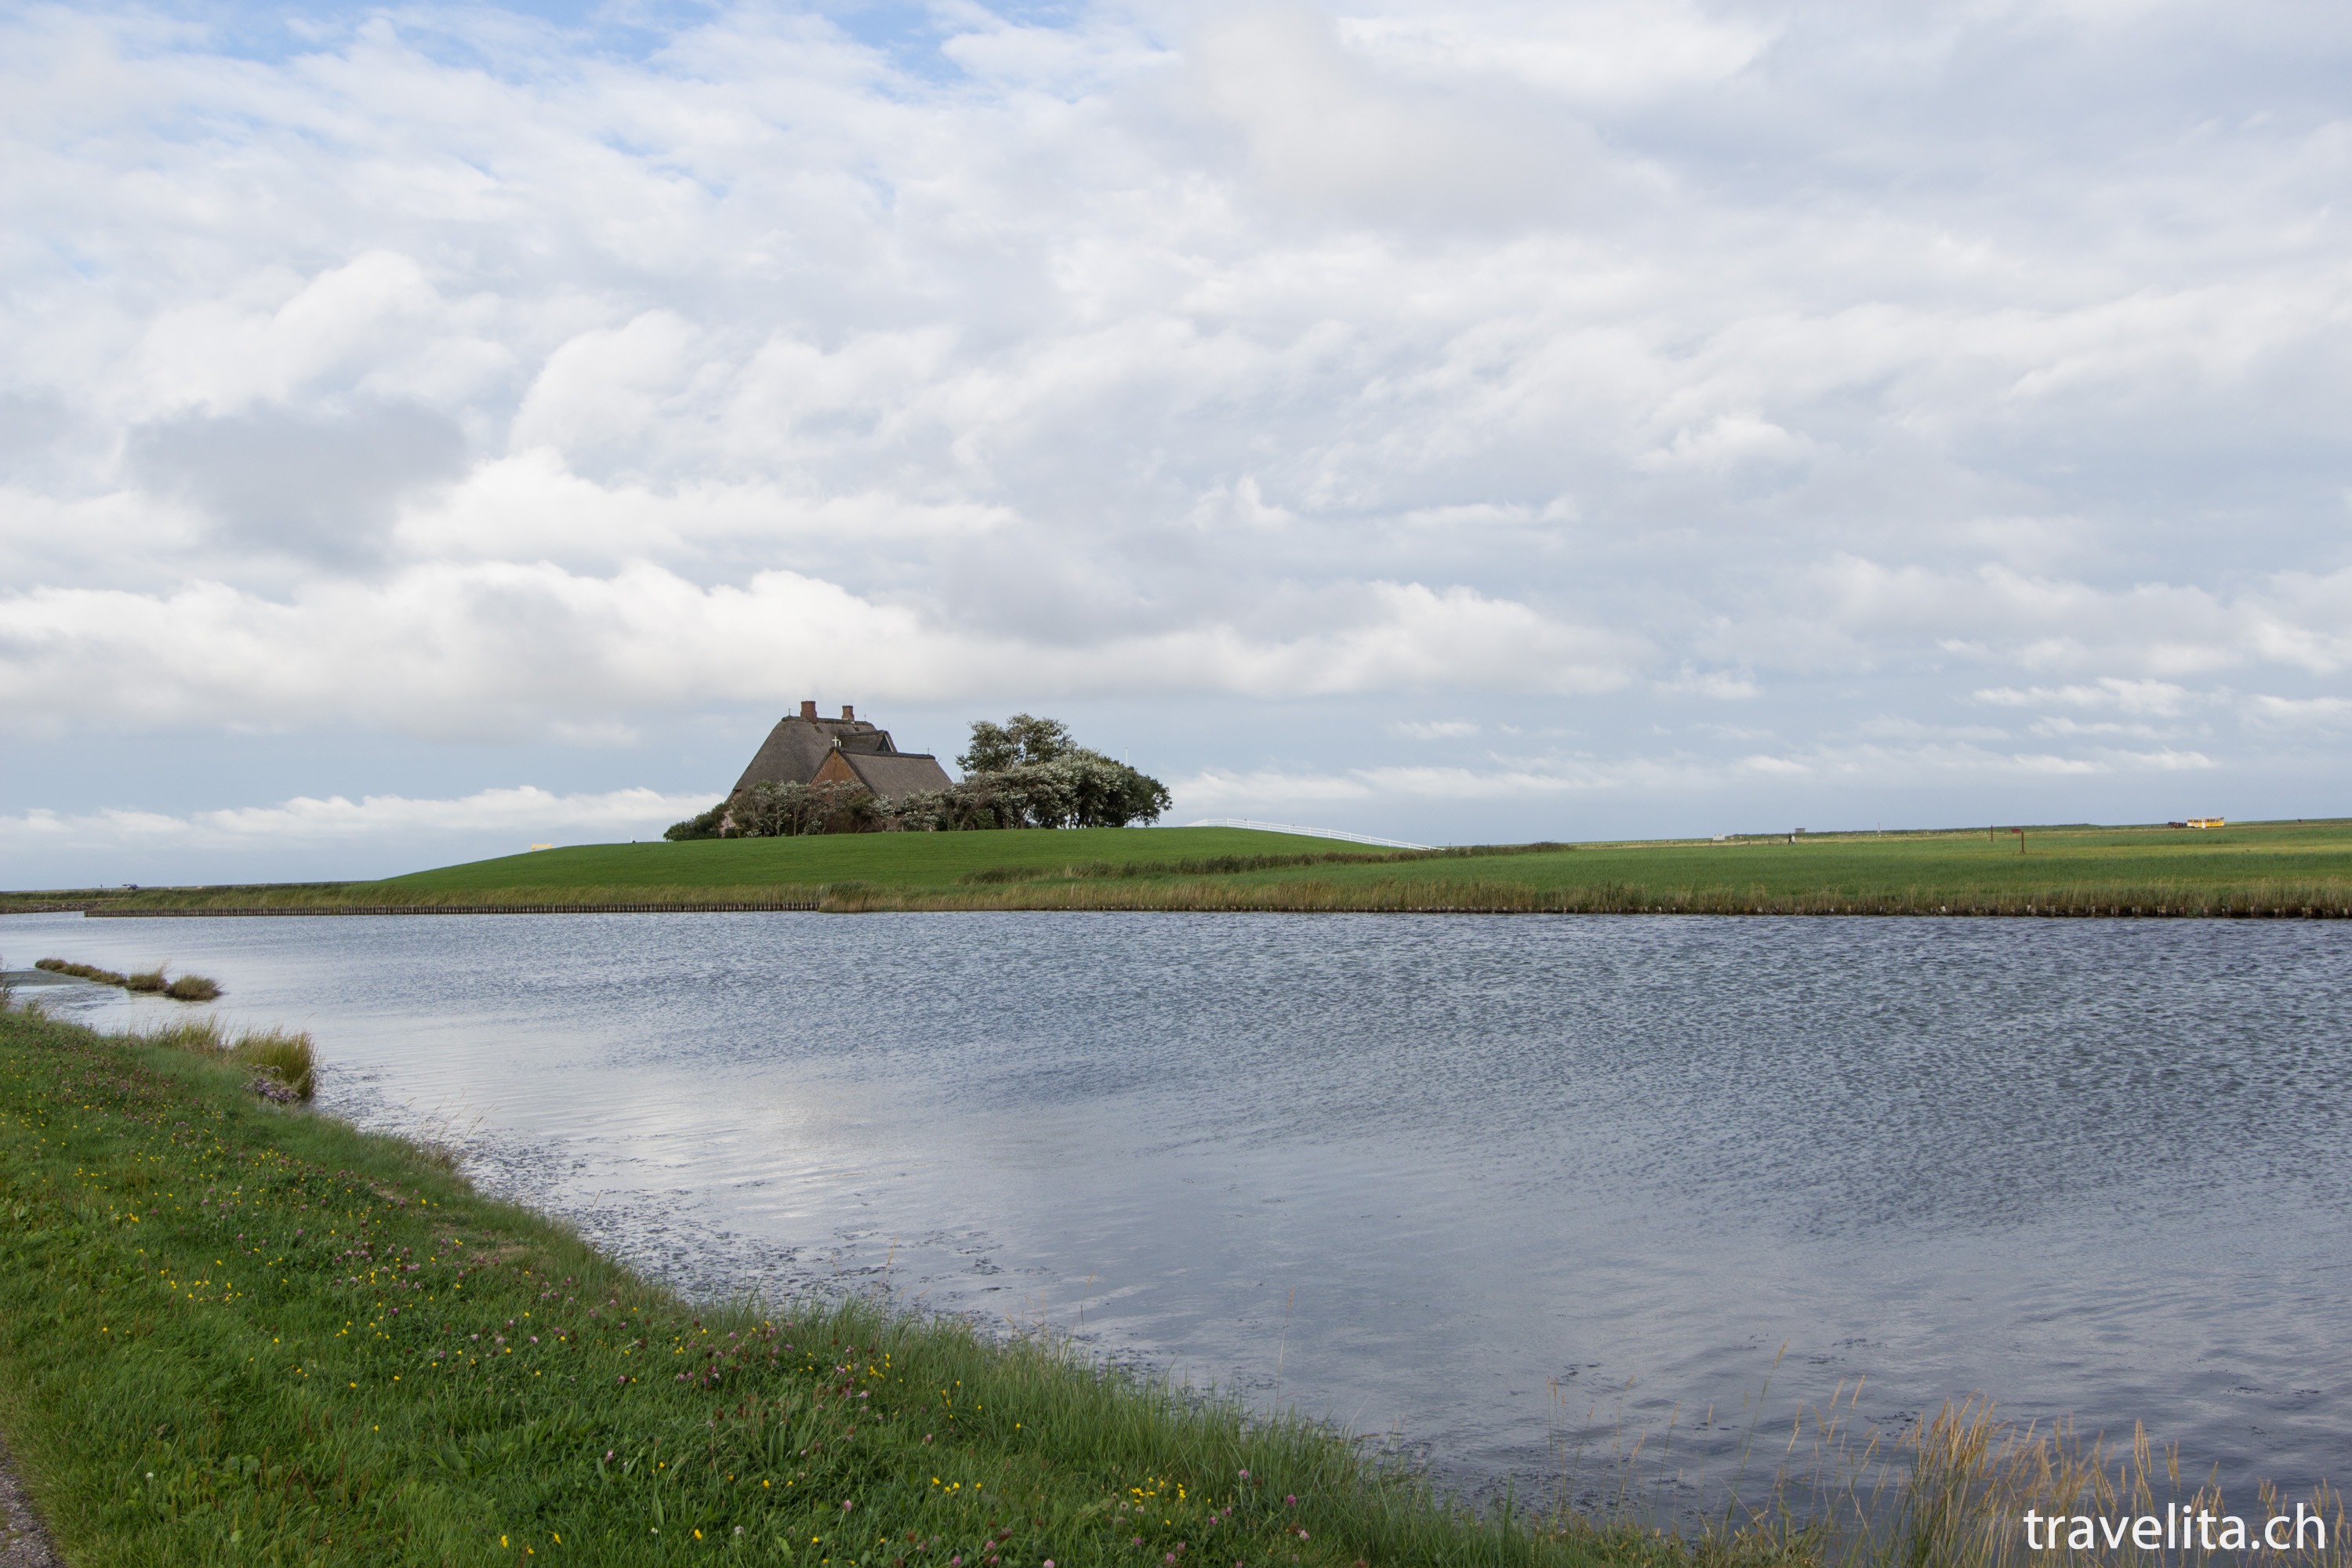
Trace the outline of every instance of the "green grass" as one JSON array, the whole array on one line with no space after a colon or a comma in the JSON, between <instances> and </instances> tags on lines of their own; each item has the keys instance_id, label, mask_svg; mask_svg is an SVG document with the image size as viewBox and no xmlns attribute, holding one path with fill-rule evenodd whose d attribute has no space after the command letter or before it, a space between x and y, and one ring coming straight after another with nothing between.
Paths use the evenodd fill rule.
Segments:
<instances>
[{"instance_id":1,"label":"green grass","mask_svg":"<svg viewBox=\"0 0 2352 1568\"><path fill-rule=\"evenodd\" d=\"M377 882L141 891L123 907L803 902L842 912L898 909L1386 910L1812 914L2352 915L2352 820L2242 824L2216 831L2075 826L2029 828L2021 839L2006 830L1759 837L1725 843L1682 840L1487 847L1405 854L1291 835L1215 828L900 834L574 847L443 868Z\"/></svg>"},{"instance_id":2,"label":"green grass","mask_svg":"<svg viewBox=\"0 0 2352 1568\"><path fill-rule=\"evenodd\" d=\"M35 968L121 987L135 993L157 994L187 1002L206 1002L216 1000L222 992L217 983L207 977L185 973L173 979L165 975L163 964L152 971L127 975L91 965L52 958L37 961Z\"/></svg>"},{"instance_id":3,"label":"green grass","mask_svg":"<svg viewBox=\"0 0 2352 1568\"><path fill-rule=\"evenodd\" d=\"M576 847L541 851L415 873L368 886L388 894L480 892L506 889L585 887L614 890L753 886L808 889L854 880L889 889L951 887L968 874L1006 868L1045 870L1095 860L1159 867L1219 856L1322 855L1351 849L1340 841L1250 830L1206 827L1161 829L1104 828L928 834L875 834Z\"/></svg>"},{"instance_id":4,"label":"green grass","mask_svg":"<svg viewBox=\"0 0 2352 1568\"><path fill-rule=\"evenodd\" d=\"M36 961L36 969L88 980L100 984L125 987L129 985L129 977L120 973L88 964L51 957Z\"/></svg>"},{"instance_id":5,"label":"green grass","mask_svg":"<svg viewBox=\"0 0 2352 1568\"><path fill-rule=\"evenodd\" d=\"M307 1031L276 1028L242 1034L227 1049L227 1059L284 1087L284 1096L269 1094L267 1089L251 1080L247 1088L257 1089L272 1100L310 1100L315 1095L315 1042Z\"/></svg>"},{"instance_id":6,"label":"green grass","mask_svg":"<svg viewBox=\"0 0 2352 1568\"><path fill-rule=\"evenodd\" d=\"M629 1272L553 1222L473 1193L445 1155L255 1096L240 1067L193 1036L110 1037L15 1009L0 1016L0 1423L55 1535L79 1568L185 1563L792 1563L806 1568L1164 1568L1164 1559L1307 1568L1401 1563L1527 1568L1601 1561L1688 1561L1685 1549L1632 1531L1480 1518L1451 1509L1323 1427L1091 1368L1046 1338L991 1341L961 1322L890 1313L869 1302L693 1304Z\"/></svg>"},{"instance_id":7,"label":"green grass","mask_svg":"<svg viewBox=\"0 0 2352 1568\"><path fill-rule=\"evenodd\" d=\"M0 892L0 914L54 911L68 911L110 903L133 895L131 889L114 888L51 890L26 892Z\"/></svg>"}]
</instances>

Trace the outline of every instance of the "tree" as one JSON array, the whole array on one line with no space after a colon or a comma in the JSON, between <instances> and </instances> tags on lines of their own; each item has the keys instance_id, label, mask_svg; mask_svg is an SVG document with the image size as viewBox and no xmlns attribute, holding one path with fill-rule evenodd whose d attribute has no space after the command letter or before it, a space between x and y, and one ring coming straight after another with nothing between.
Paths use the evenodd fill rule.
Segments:
<instances>
[{"instance_id":1,"label":"tree","mask_svg":"<svg viewBox=\"0 0 2352 1568\"><path fill-rule=\"evenodd\" d=\"M948 794L957 797L955 806L943 814L980 826L1030 827L1122 826L1136 822L1152 822L1171 806L1166 786L1126 764L1076 744L1066 726L1054 720L1019 713L1002 726L986 721L974 722L971 748L959 760L969 776Z\"/></svg>"},{"instance_id":2,"label":"tree","mask_svg":"<svg viewBox=\"0 0 2352 1568\"><path fill-rule=\"evenodd\" d=\"M664 838L673 841L685 841L721 837L720 826L729 804L723 801L707 811L673 825L665 831Z\"/></svg>"},{"instance_id":3,"label":"tree","mask_svg":"<svg viewBox=\"0 0 2352 1568\"><path fill-rule=\"evenodd\" d=\"M1057 721L1016 713L1002 726L984 721L972 723L971 748L956 761L969 773L1002 773L1020 765L1050 763L1076 750L1067 727Z\"/></svg>"},{"instance_id":4,"label":"tree","mask_svg":"<svg viewBox=\"0 0 2352 1568\"><path fill-rule=\"evenodd\" d=\"M831 783L812 785L794 783L761 782L738 795L730 805L730 831L736 837L786 837L881 830L888 816L883 803L861 784Z\"/></svg>"}]
</instances>

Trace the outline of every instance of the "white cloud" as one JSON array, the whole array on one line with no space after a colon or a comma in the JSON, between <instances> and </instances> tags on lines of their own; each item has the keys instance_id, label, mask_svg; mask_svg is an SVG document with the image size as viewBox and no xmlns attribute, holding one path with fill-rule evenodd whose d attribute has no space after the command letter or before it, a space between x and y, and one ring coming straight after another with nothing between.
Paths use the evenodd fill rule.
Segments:
<instances>
[{"instance_id":1,"label":"white cloud","mask_svg":"<svg viewBox=\"0 0 2352 1568\"><path fill-rule=\"evenodd\" d=\"M1931 724L1906 717L1880 714L1853 726L1851 732L1875 742L2000 742L2011 739L2010 731L1994 726Z\"/></svg>"},{"instance_id":2,"label":"white cloud","mask_svg":"<svg viewBox=\"0 0 2352 1568\"><path fill-rule=\"evenodd\" d=\"M2153 680L2134 680L2110 677L2090 683L2054 688L2002 688L1979 689L1972 695L1975 701L1993 706L2014 707L2113 709L2126 713L2168 717L2179 716L2201 699L2176 684Z\"/></svg>"},{"instance_id":3,"label":"white cloud","mask_svg":"<svg viewBox=\"0 0 2352 1568\"><path fill-rule=\"evenodd\" d=\"M1444 693L1300 742L1297 777L1367 781L1396 710L1454 713L1486 735L1575 731L1590 759L1478 762L1475 798L1829 780L2091 779L2279 755L2342 760L2341 678L2352 668L2352 571L2342 561L2343 405L2352 398L2352 280L2329 217L2352 163L2336 92L2352 38L2324 7L2244 19L2190 5L1868 6L1835 25L1749 0L1365 0L1344 6L1077 7L1052 26L960 4L886 50L816 11L705 10L646 38L459 7L308 19L299 51L241 58L236 38L136 8L23 8L0 20L0 729L20 735L192 728L621 745L822 684L877 702L1139 704L1209 692L1339 711L1352 697ZM1738 700L1749 739L1690 732L1725 756L1654 758L1661 698ZM1244 790L1227 728L1170 769ZM1958 704L2015 711L2032 754L1990 728L1942 724ZM49 789L40 763L12 773L13 810ZM1863 713L1925 730L1856 731Z\"/></svg>"},{"instance_id":4,"label":"white cloud","mask_svg":"<svg viewBox=\"0 0 2352 1568\"><path fill-rule=\"evenodd\" d=\"M1735 766L1738 772L1780 777L1803 776L1812 771L1807 763L1794 759L1762 753L1754 753L1740 759Z\"/></svg>"},{"instance_id":5,"label":"white cloud","mask_svg":"<svg viewBox=\"0 0 2352 1568\"><path fill-rule=\"evenodd\" d=\"M1636 456L1633 466L1643 470L1664 471L1682 468L1719 470L1750 463L1787 464L1802 461L1811 455L1811 444L1769 421L1751 415L1722 415L1697 430L1685 426L1675 431L1669 442Z\"/></svg>"},{"instance_id":6,"label":"white cloud","mask_svg":"<svg viewBox=\"0 0 2352 1568\"><path fill-rule=\"evenodd\" d=\"M1673 695L1703 697L1720 700L1745 700L1760 696L1761 689L1748 673L1721 670L1699 670L1686 662L1671 679L1659 682L1659 689Z\"/></svg>"},{"instance_id":7,"label":"white cloud","mask_svg":"<svg viewBox=\"0 0 2352 1568\"><path fill-rule=\"evenodd\" d=\"M2080 755L1990 749L1967 740L1928 740L1896 745L1875 742L1826 744L1798 751L1706 757L1686 753L1608 757L1485 758L1480 765L1375 765L1344 771L1270 770L1249 773L1207 772L1171 784L1181 815L1208 811L1248 813L1312 805L1376 806L1383 803L1466 803L1608 797L1657 792L1690 798L1720 794L1736 799L1743 783L1808 784L1823 786L1916 786L1925 781L2039 784L2071 778L2160 774L2214 769L2215 760L2200 752L2172 748L2136 751L2103 745Z\"/></svg>"},{"instance_id":8,"label":"white cloud","mask_svg":"<svg viewBox=\"0 0 2352 1568\"><path fill-rule=\"evenodd\" d=\"M1649 0L1608 0L1586 5L1434 5L1349 19L1343 30L1349 40L1402 70L1465 72L1508 77L1589 102L1617 104L1717 86L1754 63L1779 29L1773 23L1704 13L1693 5Z\"/></svg>"},{"instance_id":9,"label":"white cloud","mask_svg":"<svg viewBox=\"0 0 2352 1568\"><path fill-rule=\"evenodd\" d=\"M1261 808L1367 800L1374 792L1362 781L1320 774L1266 770L1244 774L1212 770L1173 781L1170 791L1178 803L1178 816L1244 805Z\"/></svg>"},{"instance_id":10,"label":"white cloud","mask_svg":"<svg viewBox=\"0 0 2352 1568\"><path fill-rule=\"evenodd\" d=\"M433 735L479 735L590 723L697 694L768 700L795 680L845 685L853 671L882 690L926 690L958 639L925 631L913 613L861 600L831 584L779 571L706 591L654 566L632 566L609 578L578 577L548 564L423 566L383 583L319 582L285 604L215 583L150 595L114 590L47 589L0 600L0 636L12 657L0 663L0 696L16 717L59 724L99 712L121 724L173 726L194 715L240 727L351 722Z\"/></svg>"},{"instance_id":11,"label":"white cloud","mask_svg":"<svg viewBox=\"0 0 2352 1568\"><path fill-rule=\"evenodd\" d=\"M2246 701L2250 717L2265 729L2325 729L2352 725L2352 699L2335 697L2294 699L2256 694Z\"/></svg>"},{"instance_id":12,"label":"white cloud","mask_svg":"<svg viewBox=\"0 0 2352 1568\"><path fill-rule=\"evenodd\" d=\"M2159 770L2168 772L2211 770L2218 765L2214 759L2200 752L2168 749L2150 752L2121 752L2109 753L2117 766L2139 770Z\"/></svg>"},{"instance_id":13,"label":"white cloud","mask_svg":"<svg viewBox=\"0 0 2352 1568\"><path fill-rule=\"evenodd\" d=\"M1255 0L1228 9L1199 30L1187 52L1199 90L1213 110L1242 131L1255 170L1282 199L1355 218L1405 225L1437 220L1516 227L1562 213L1588 176L1589 149L1580 124L1549 108L1540 95L1507 91L1512 83L1490 80L1482 91L1457 78L1436 84L1380 70L1375 58L1350 47L1328 16L1297 0Z\"/></svg>"},{"instance_id":14,"label":"white cloud","mask_svg":"<svg viewBox=\"0 0 2352 1568\"><path fill-rule=\"evenodd\" d=\"M2155 739L2168 733L2165 728L2148 724L2100 721L2087 722L2058 716L2038 719L2029 728L2029 732L2038 737L2055 739L2097 736L2104 737L2124 736L2140 739Z\"/></svg>"},{"instance_id":15,"label":"white cloud","mask_svg":"<svg viewBox=\"0 0 2352 1568\"><path fill-rule=\"evenodd\" d=\"M646 310L615 329L592 331L571 339L549 356L521 402L509 432L515 448L603 449L624 444L633 447L666 424L698 369L694 328L672 310Z\"/></svg>"},{"instance_id":16,"label":"white cloud","mask_svg":"<svg viewBox=\"0 0 2352 1568\"><path fill-rule=\"evenodd\" d=\"M657 836L662 829L712 805L709 795L667 795L641 787L592 795L557 795L530 785L483 791L457 799L416 799L394 796L296 798L268 807L238 807L178 814L112 809L68 816L40 809L0 818L0 848L116 847L159 845L173 848L247 848L289 841L345 844L373 840L501 833L526 843L563 837L601 840L634 834Z\"/></svg>"},{"instance_id":17,"label":"white cloud","mask_svg":"<svg viewBox=\"0 0 2352 1568\"><path fill-rule=\"evenodd\" d=\"M1374 793L1427 799L1475 800L1547 795L1591 787L1590 779L1549 767L1507 766L1497 769L1481 769L1465 766L1407 766L1367 768L1357 773Z\"/></svg>"},{"instance_id":18,"label":"white cloud","mask_svg":"<svg viewBox=\"0 0 2352 1568\"><path fill-rule=\"evenodd\" d=\"M231 292L163 310L147 324L118 384L107 389L111 412L129 420L147 419L192 408L218 415L291 398L325 380L381 393L462 392L470 388L426 367L429 362L476 359L478 369L502 368L506 355L494 344L478 341L467 329L466 311L450 308L415 259L392 251L370 250L306 279L276 267L257 269Z\"/></svg>"},{"instance_id":19,"label":"white cloud","mask_svg":"<svg viewBox=\"0 0 2352 1568\"><path fill-rule=\"evenodd\" d=\"M1414 689L1471 680L1507 689L1546 692L1602 691L1624 684L1626 665L1618 639L1551 621L1525 605L1410 584L1370 584L1302 605L1326 624L1314 629L1213 626L1112 638L1081 657L1021 638L951 631L909 607L875 602L793 572L762 572L743 587L702 587L641 563L608 577L579 576L550 564L471 563L415 568L381 583L320 582L285 604L213 583L148 596L117 590L47 589L0 598L0 700L19 724L61 725L97 714L132 726L184 723L191 713L241 727L355 721L434 735L592 733L630 713L717 698L765 706L811 683L905 700L971 696L1013 685L1073 695L1123 689L1239 691L1271 696Z\"/></svg>"}]
</instances>

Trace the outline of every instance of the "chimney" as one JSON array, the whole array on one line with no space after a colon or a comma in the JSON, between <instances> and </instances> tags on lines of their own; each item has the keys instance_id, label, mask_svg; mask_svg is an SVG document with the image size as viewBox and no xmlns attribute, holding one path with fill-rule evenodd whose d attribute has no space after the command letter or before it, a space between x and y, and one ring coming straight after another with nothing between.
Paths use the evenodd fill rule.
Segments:
<instances>
[{"instance_id":1,"label":"chimney","mask_svg":"<svg viewBox=\"0 0 2352 1568\"><path fill-rule=\"evenodd\" d=\"M816 703L812 700L805 700L801 704L800 718L808 721L814 721L817 717Z\"/></svg>"},{"instance_id":2,"label":"chimney","mask_svg":"<svg viewBox=\"0 0 2352 1568\"><path fill-rule=\"evenodd\" d=\"M842 709L841 719L845 721L855 721L854 708L850 705L845 704Z\"/></svg>"}]
</instances>

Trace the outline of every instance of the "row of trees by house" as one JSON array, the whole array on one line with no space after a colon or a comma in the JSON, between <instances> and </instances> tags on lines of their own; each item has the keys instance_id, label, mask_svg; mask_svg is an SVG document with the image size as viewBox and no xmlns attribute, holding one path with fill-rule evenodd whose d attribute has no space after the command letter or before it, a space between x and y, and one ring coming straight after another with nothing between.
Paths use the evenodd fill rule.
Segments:
<instances>
[{"instance_id":1,"label":"row of trees by house","mask_svg":"<svg viewBox=\"0 0 2352 1568\"><path fill-rule=\"evenodd\" d=\"M759 783L696 817L671 826L664 837L676 840L730 837L781 837L835 833L1118 826L1155 821L1172 805L1169 791L1159 781L1124 763L1075 743L1066 724L1021 713L1002 725L983 721L972 724L971 746L958 760L966 777L944 789L914 791L888 799L854 784Z\"/></svg>"}]
</instances>

